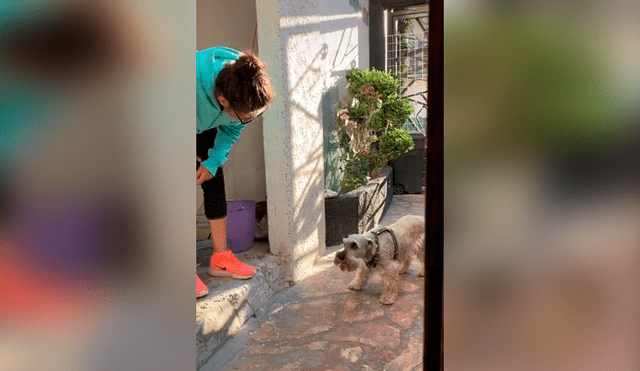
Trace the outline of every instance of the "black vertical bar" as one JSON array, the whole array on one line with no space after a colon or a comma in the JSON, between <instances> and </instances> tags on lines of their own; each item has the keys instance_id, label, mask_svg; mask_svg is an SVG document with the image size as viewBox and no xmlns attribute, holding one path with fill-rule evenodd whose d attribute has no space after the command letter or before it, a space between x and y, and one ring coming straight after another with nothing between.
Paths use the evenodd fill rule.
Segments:
<instances>
[{"instance_id":1,"label":"black vertical bar","mask_svg":"<svg viewBox=\"0 0 640 371\"><path fill-rule=\"evenodd\" d=\"M443 257L444 241L443 237L444 217L443 190L444 176L443 161L444 139L444 111L443 30L443 0L430 0L429 5L428 68L427 143L425 151L426 171L425 185L426 189L425 215L426 229L426 255L425 259L426 277L425 308L425 322L423 364L424 370L443 370Z\"/></svg>"},{"instance_id":2,"label":"black vertical bar","mask_svg":"<svg viewBox=\"0 0 640 371\"><path fill-rule=\"evenodd\" d=\"M370 17L369 30L370 62L369 66L380 71L385 71L385 60L387 56L385 52L385 44L387 41L384 30L385 26L384 21L384 9L381 4L380 0L371 0L369 4L369 19Z\"/></svg>"}]
</instances>

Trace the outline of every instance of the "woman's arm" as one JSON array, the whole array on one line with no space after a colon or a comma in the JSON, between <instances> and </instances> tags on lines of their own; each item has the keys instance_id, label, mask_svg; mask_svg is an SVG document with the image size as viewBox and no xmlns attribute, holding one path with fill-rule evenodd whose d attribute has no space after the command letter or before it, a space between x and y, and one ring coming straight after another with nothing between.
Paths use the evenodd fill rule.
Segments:
<instances>
[{"instance_id":1,"label":"woman's arm","mask_svg":"<svg viewBox=\"0 0 640 371\"><path fill-rule=\"evenodd\" d=\"M208 151L209 158L203 161L202 164L212 175L216 174L218 167L222 166L228 159L228 154L232 146L239 137L245 125L237 124L239 125L221 125L217 127L218 131L213 148Z\"/></svg>"}]
</instances>

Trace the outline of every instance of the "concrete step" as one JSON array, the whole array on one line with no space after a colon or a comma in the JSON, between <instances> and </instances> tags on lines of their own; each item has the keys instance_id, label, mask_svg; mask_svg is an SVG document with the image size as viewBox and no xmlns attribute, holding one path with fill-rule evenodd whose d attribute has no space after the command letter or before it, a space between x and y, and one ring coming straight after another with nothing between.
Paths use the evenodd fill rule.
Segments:
<instances>
[{"instance_id":1,"label":"concrete step","mask_svg":"<svg viewBox=\"0 0 640 371\"><path fill-rule=\"evenodd\" d=\"M238 259L256 268L256 272L253 278L246 280L239 280L223 277L211 277L207 274L211 252L211 241L198 241L197 260L201 265L197 268L197 273L209 288L209 295L196 301L196 319L197 365L198 369L208 361L216 351L222 347L226 341L233 337L248 320L256 315L259 310L267 304L270 298L284 287L284 278L279 259L270 254L268 243L264 242L255 242L252 249L244 253L235 254Z\"/></svg>"}]
</instances>

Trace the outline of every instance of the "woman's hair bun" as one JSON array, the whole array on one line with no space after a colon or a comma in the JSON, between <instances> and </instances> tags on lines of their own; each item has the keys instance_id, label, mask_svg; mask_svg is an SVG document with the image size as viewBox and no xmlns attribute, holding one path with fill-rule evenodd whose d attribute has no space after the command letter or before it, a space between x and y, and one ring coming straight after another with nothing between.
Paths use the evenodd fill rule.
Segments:
<instances>
[{"instance_id":1,"label":"woman's hair bun","mask_svg":"<svg viewBox=\"0 0 640 371\"><path fill-rule=\"evenodd\" d=\"M249 113L268 106L274 100L274 93L273 88L265 70L265 64L261 61L252 52L246 52L234 61L228 64L217 74L214 93L216 97L223 96L230 102L232 108L238 112L243 113Z\"/></svg>"},{"instance_id":2,"label":"woman's hair bun","mask_svg":"<svg viewBox=\"0 0 640 371\"><path fill-rule=\"evenodd\" d=\"M237 70L239 74L243 77L248 79L252 79L259 75L264 68L265 67L264 63L260 61L257 57L251 54L244 54L238 58L236 62L237 66Z\"/></svg>"}]
</instances>

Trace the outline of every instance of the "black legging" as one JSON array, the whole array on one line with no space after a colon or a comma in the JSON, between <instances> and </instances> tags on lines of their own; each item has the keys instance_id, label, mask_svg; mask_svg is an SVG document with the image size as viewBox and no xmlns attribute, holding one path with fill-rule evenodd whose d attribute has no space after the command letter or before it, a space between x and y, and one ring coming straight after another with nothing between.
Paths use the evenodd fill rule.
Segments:
<instances>
[{"instance_id":1,"label":"black legging","mask_svg":"<svg viewBox=\"0 0 640 371\"><path fill-rule=\"evenodd\" d=\"M227 214L227 207L223 171L222 167L218 167L215 177L202 183L201 186L203 191L205 216L210 220L223 219ZM208 150L214 146L217 128L213 128L196 135L196 153L204 162L208 157ZM201 165L197 162L196 170Z\"/></svg>"}]
</instances>

